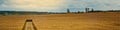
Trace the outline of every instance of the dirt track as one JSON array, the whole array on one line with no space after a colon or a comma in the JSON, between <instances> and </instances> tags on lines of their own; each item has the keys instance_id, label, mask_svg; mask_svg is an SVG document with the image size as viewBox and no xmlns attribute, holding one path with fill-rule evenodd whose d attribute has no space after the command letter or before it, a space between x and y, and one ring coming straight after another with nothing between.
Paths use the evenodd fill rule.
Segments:
<instances>
[{"instance_id":1,"label":"dirt track","mask_svg":"<svg viewBox=\"0 0 120 30\"><path fill-rule=\"evenodd\" d=\"M91 13L77 14L56 14L42 15L27 16L0 16L0 21L1 19L0 23L0 27L1 25L0 30L22 30L25 22L27 18L28 19L32 19L35 25L38 30L120 30L120 13L118 13L114 12L116 13L110 12L106 13Z\"/></svg>"}]
</instances>

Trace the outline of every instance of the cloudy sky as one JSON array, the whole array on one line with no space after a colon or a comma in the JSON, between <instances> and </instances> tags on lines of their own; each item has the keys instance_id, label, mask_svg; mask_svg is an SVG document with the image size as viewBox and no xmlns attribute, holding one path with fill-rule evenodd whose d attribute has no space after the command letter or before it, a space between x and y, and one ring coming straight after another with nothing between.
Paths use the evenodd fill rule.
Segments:
<instances>
[{"instance_id":1,"label":"cloudy sky","mask_svg":"<svg viewBox=\"0 0 120 30\"><path fill-rule=\"evenodd\" d=\"M120 1L119 3L120 0L0 0L0 11L37 11L41 12L45 11L50 12L65 12L68 7L71 11L84 11L84 8L94 8L96 10L112 10L110 9L116 10L120 9Z\"/></svg>"}]
</instances>

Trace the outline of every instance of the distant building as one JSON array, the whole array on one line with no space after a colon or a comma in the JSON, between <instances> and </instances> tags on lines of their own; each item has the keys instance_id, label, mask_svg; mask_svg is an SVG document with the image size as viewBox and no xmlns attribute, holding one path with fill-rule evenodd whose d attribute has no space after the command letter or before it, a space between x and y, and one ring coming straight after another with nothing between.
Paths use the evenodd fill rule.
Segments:
<instances>
[{"instance_id":1,"label":"distant building","mask_svg":"<svg viewBox=\"0 0 120 30\"><path fill-rule=\"evenodd\" d=\"M70 13L70 11L71 10L67 9L67 13Z\"/></svg>"},{"instance_id":2,"label":"distant building","mask_svg":"<svg viewBox=\"0 0 120 30\"><path fill-rule=\"evenodd\" d=\"M5 16L9 15L9 13L7 12L5 12L4 15Z\"/></svg>"},{"instance_id":3,"label":"distant building","mask_svg":"<svg viewBox=\"0 0 120 30\"><path fill-rule=\"evenodd\" d=\"M89 8L85 8L85 11L88 12L89 12Z\"/></svg>"}]
</instances>

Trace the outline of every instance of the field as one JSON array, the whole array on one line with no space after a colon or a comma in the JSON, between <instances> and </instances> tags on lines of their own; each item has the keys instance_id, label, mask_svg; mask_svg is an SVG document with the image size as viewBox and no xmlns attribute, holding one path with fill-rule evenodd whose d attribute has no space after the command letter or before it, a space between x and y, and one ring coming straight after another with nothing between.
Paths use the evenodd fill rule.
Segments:
<instances>
[{"instance_id":1,"label":"field","mask_svg":"<svg viewBox=\"0 0 120 30\"><path fill-rule=\"evenodd\" d=\"M34 26L38 29L36 30L120 30L120 12L103 12L99 13L87 13L75 14L69 13L71 14L52 14L38 15L30 15L24 16L26 15L18 16L0 16L0 30L23 30L24 24L27 19L32 19L34 24L36 25Z\"/></svg>"}]
</instances>

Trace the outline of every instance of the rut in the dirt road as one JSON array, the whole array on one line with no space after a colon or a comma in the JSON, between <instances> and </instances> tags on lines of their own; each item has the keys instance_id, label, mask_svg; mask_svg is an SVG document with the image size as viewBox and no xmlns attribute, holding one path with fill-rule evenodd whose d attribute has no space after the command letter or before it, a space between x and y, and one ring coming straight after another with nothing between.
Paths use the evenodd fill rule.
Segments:
<instances>
[{"instance_id":1,"label":"rut in the dirt road","mask_svg":"<svg viewBox=\"0 0 120 30\"><path fill-rule=\"evenodd\" d=\"M35 28L33 21L30 19L31 20L26 20L25 24L24 25L23 30L36 30L36 26Z\"/></svg>"}]
</instances>

